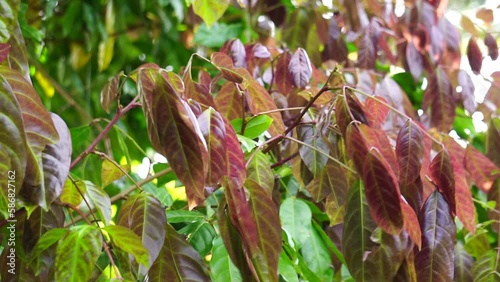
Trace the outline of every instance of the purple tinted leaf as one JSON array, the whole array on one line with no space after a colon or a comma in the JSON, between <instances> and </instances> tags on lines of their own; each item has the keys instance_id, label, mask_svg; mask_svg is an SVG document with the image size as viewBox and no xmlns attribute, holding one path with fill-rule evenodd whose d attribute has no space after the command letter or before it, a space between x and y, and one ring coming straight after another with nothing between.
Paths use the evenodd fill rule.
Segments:
<instances>
[{"instance_id":1,"label":"purple tinted leaf","mask_svg":"<svg viewBox=\"0 0 500 282\"><path fill-rule=\"evenodd\" d=\"M375 49L374 45L368 33L365 33L363 37L361 38L361 42L358 51L358 57L357 66L361 68L368 69L374 69L375 67L376 56Z\"/></svg>"},{"instance_id":2,"label":"purple tinted leaf","mask_svg":"<svg viewBox=\"0 0 500 282\"><path fill-rule=\"evenodd\" d=\"M270 53L268 48L265 46L259 43L257 43L253 46L252 50L253 52L253 56L260 59L266 59L271 58L271 53Z\"/></svg>"},{"instance_id":3,"label":"purple tinted leaf","mask_svg":"<svg viewBox=\"0 0 500 282\"><path fill-rule=\"evenodd\" d=\"M445 38L447 47L453 50L454 51L459 51L460 49L460 34L457 28L445 17L441 17L438 24L438 27Z\"/></svg>"},{"instance_id":4,"label":"purple tinted leaf","mask_svg":"<svg viewBox=\"0 0 500 282\"><path fill-rule=\"evenodd\" d=\"M452 218L449 212L449 208L447 203L443 196L438 191L434 191L426 201L419 215L419 220L422 231L422 249L415 255L415 268L417 272L418 281L452 281L453 277L453 271L455 232L456 227Z\"/></svg>"},{"instance_id":5,"label":"purple tinted leaf","mask_svg":"<svg viewBox=\"0 0 500 282\"><path fill-rule=\"evenodd\" d=\"M459 70L458 75L458 84L461 86L462 90L460 94L460 98L464 107L464 109L468 111L470 114L474 113L477 107L477 103L475 100L475 94L474 96L475 87L471 78L467 72L463 70Z\"/></svg>"},{"instance_id":6,"label":"purple tinted leaf","mask_svg":"<svg viewBox=\"0 0 500 282\"><path fill-rule=\"evenodd\" d=\"M400 130L397 137L396 144L396 154L400 170L400 175L399 182L408 185L416 181L419 176L416 172L420 171L422 163L424 148L422 133L417 125L412 122L412 120L408 120Z\"/></svg>"},{"instance_id":7,"label":"purple tinted leaf","mask_svg":"<svg viewBox=\"0 0 500 282\"><path fill-rule=\"evenodd\" d=\"M482 53L479 47L475 38L471 37L468 44L467 49L467 55L472 71L478 73L481 71L483 58Z\"/></svg>"},{"instance_id":8,"label":"purple tinted leaf","mask_svg":"<svg viewBox=\"0 0 500 282\"><path fill-rule=\"evenodd\" d=\"M293 85L299 88L304 88L308 85L311 79L312 75L312 66L306 51L302 48L298 48L294 53L291 58L288 67L288 72L290 73Z\"/></svg>"},{"instance_id":9,"label":"purple tinted leaf","mask_svg":"<svg viewBox=\"0 0 500 282\"><path fill-rule=\"evenodd\" d=\"M254 156L250 162L247 167L247 179L250 179L268 192L269 196L273 196L272 195L275 179L274 174L270 166L270 162L267 156L259 151L254 155Z\"/></svg>"},{"instance_id":10,"label":"purple tinted leaf","mask_svg":"<svg viewBox=\"0 0 500 282\"><path fill-rule=\"evenodd\" d=\"M495 118L490 121L490 122L488 127L486 145L486 155L487 155L489 159L493 161L497 167L500 167L500 120L499 118Z\"/></svg>"},{"instance_id":11,"label":"purple tinted leaf","mask_svg":"<svg viewBox=\"0 0 500 282\"><path fill-rule=\"evenodd\" d=\"M452 127L455 115L455 102L453 96L453 90L448 77L442 68L437 68L429 79L429 83L425 92L424 95L422 106L426 113L430 114L431 122L432 126L443 132L448 132Z\"/></svg>"},{"instance_id":12,"label":"purple tinted leaf","mask_svg":"<svg viewBox=\"0 0 500 282\"><path fill-rule=\"evenodd\" d=\"M465 168L475 185L480 189L487 192L491 188L494 181L498 176L498 172L500 169L490 160L480 152L471 145L469 144L466 149L466 152L464 160Z\"/></svg>"},{"instance_id":13,"label":"purple tinted leaf","mask_svg":"<svg viewBox=\"0 0 500 282\"><path fill-rule=\"evenodd\" d=\"M101 92L101 105L106 112L108 113L110 112L110 108L112 104L115 100L118 101L119 99L119 94L118 89L120 81L121 76L123 75L123 71L113 77L110 81L108 81L104 87Z\"/></svg>"},{"instance_id":14,"label":"purple tinted leaf","mask_svg":"<svg viewBox=\"0 0 500 282\"><path fill-rule=\"evenodd\" d=\"M215 97L215 105L218 111L224 115L228 120L232 120L238 118L242 116L243 106L243 102L244 96L240 92L234 83L227 81L222 85L222 87Z\"/></svg>"},{"instance_id":15,"label":"purple tinted leaf","mask_svg":"<svg viewBox=\"0 0 500 282\"><path fill-rule=\"evenodd\" d=\"M422 55L416 48L412 42L408 42L408 43L406 47L406 61L408 65L408 67L415 81L419 81L423 70L423 60Z\"/></svg>"},{"instance_id":16,"label":"purple tinted leaf","mask_svg":"<svg viewBox=\"0 0 500 282\"><path fill-rule=\"evenodd\" d=\"M236 68L241 67L246 67L246 52L245 47L242 42L238 39L234 39L229 42L228 55L230 56L233 61Z\"/></svg>"},{"instance_id":17,"label":"purple tinted leaf","mask_svg":"<svg viewBox=\"0 0 500 282\"><path fill-rule=\"evenodd\" d=\"M492 58L490 59L495 60L497 59L499 55L498 44L495 38L489 33L487 33L484 39L484 44L487 46L488 50L488 55Z\"/></svg>"},{"instance_id":18,"label":"purple tinted leaf","mask_svg":"<svg viewBox=\"0 0 500 282\"><path fill-rule=\"evenodd\" d=\"M379 227L386 232L394 235L399 234L403 226L403 220L400 202L400 195L396 177L392 171L388 168L388 164L384 162L382 155L375 149L371 149L368 153L363 164L363 173L362 178L366 188L366 196L372 217Z\"/></svg>"},{"instance_id":19,"label":"purple tinted leaf","mask_svg":"<svg viewBox=\"0 0 500 282\"><path fill-rule=\"evenodd\" d=\"M10 47L10 45L5 43L0 43L0 63L2 63L7 57L9 53Z\"/></svg>"},{"instance_id":20,"label":"purple tinted leaf","mask_svg":"<svg viewBox=\"0 0 500 282\"><path fill-rule=\"evenodd\" d=\"M285 96L288 96L291 91L292 85L292 80L291 73L288 71L291 59L291 55L288 51L284 51L278 58L277 64L276 66L276 70L274 74L274 81L277 88L279 92Z\"/></svg>"},{"instance_id":21,"label":"purple tinted leaf","mask_svg":"<svg viewBox=\"0 0 500 282\"><path fill-rule=\"evenodd\" d=\"M303 125L298 128L298 136L300 140L309 145L315 148L315 149L308 147L299 145L299 152L302 159L304 163L313 175L317 176L326 164L328 159L325 155L318 152L320 150L325 153L328 154L330 150L329 146L322 137L317 128L314 126Z\"/></svg>"},{"instance_id":22,"label":"purple tinted leaf","mask_svg":"<svg viewBox=\"0 0 500 282\"><path fill-rule=\"evenodd\" d=\"M453 167L447 150L443 149L432 159L429 170L432 181L437 187L446 200L450 208L450 213L454 216L456 212L455 193L455 179Z\"/></svg>"}]
</instances>

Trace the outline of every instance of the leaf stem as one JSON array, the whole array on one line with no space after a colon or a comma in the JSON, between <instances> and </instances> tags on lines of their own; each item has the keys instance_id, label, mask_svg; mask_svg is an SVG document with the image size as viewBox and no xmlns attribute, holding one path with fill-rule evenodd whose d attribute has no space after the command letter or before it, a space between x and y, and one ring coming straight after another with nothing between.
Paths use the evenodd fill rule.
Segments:
<instances>
[{"instance_id":1,"label":"leaf stem","mask_svg":"<svg viewBox=\"0 0 500 282\"><path fill-rule=\"evenodd\" d=\"M138 95L124 108L118 107L116 114L110 122L100 133L92 143L78 156L73 160L70 166L70 169L74 168L82 159L92 152L97 145L108 133L118 121L122 116L132 109L138 106L137 100L139 99L140 95Z\"/></svg>"}]
</instances>

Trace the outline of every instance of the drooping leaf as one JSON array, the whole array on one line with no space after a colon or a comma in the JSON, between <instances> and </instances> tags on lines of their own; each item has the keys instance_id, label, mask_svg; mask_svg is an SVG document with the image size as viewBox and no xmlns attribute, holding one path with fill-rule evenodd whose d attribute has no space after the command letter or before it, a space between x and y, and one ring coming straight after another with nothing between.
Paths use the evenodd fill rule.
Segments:
<instances>
[{"instance_id":1,"label":"drooping leaf","mask_svg":"<svg viewBox=\"0 0 500 282\"><path fill-rule=\"evenodd\" d=\"M368 32L364 32L366 33L362 36L360 44L358 48L358 57L357 66L361 68L368 69L375 69L376 53L375 47L370 36Z\"/></svg>"},{"instance_id":2,"label":"drooping leaf","mask_svg":"<svg viewBox=\"0 0 500 282\"><path fill-rule=\"evenodd\" d=\"M111 219L111 203L109 195L100 187L97 186L93 183L89 181L85 180L84 183L86 187L85 197L86 201L80 204L80 209L85 209L87 208L86 204L89 203L91 209L96 208L101 218L105 225L109 224Z\"/></svg>"},{"instance_id":3,"label":"drooping leaf","mask_svg":"<svg viewBox=\"0 0 500 282\"><path fill-rule=\"evenodd\" d=\"M420 227L417 216L415 211L405 200L401 199L400 202L402 210L404 223L404 229L408 234L409 238L414 242L418 249L422 248L421 247L421 232Z\"/></svg>"},{"instance_id":4,"label":"drooping leaf","mask_svg":"<svg viewBox=\"0 0 500 282\"><path fill-rule=\"evenodd\" d=\"M131 255L135 258L137 262L145 266L149 265L148 264L148 260L149 256L148 252L145 247L144 247L140 237L130 229L122 226L115 225L112 225L102 228L107 232L111 239L113 245Z\"/></svg>"},{"instance_id":5,"label":"drooping leaf","mask_svg":"<svg viewBox=\"0 0 500 282\"><path fill-rule=\"evenodd\" d=\"M225 175L231 178L234 178L234 181L236 181L237 185L242 186L245 181L247 177L245 165L245 158L236 134L233 128L227 119L224 119L226 130L226 150L225 161L228 165L227 166L227 171Z\"/></svg>"},{"instance_id":6,"label":"drooping leaf","mask_svg":"<svg viewBox=\"0 0 500 282\"><path fill-rule=\"evenodd\" d=\"M227 171L227 163L225 158L226 154L226 130L224 121L219 113L212 108L209 108L202 113L198 118L198 122L200 125L201 132L205 139L208 149L208 170L206 183L210 186L215 187L219 180Z\"/></svg>"},{"instance_id":7,"label":"drooping leaf","mask_svg":"<svg viewBox=\"0 0 500 282\"><path fill-rule=\"evenodd\" d=\"M469 144L466 149L464 161L466 171L469 172L471 178L475 185L480 189L487 192L491 187L494 180L498 177L500 169L490 160L476 149Z\"/></svg>"},{"instance_id":8,"label":"drooping leaf","mask_svg":"<svg viewBox=\"0 0 500 282\"><path fill-rule=\"evenodd\" d=\"M399 234L403 226L403 221L400 200L400 194L396 176L388 166L377 149L371 149L366 156L363 165L363 173L362 177L366 191L366 197L372 217L377 224L386 232L394 235Z\"/></svg>"},{"instance_id":9,"label":"drooping leaf","mask_svg":"<svg viewBox=\"0 0 500 282\"><path fill-rule=\"evenodd\" d=\"M431 123L432 126L443 132L448 132L451 128L455 115L455 104L453 96L453 90L448 77L442 68L437 68L433 74L428 79L428 85L424 94L422 106L425 112L429 114Z\"/></svg>"},{"instance_id":10,"label":"drooping leaf","mask_svg":"<svg viewBox=\"0 0 500 282\"><path fill-rule=\"evenodd\" d=\"M211 63L218 68L221 72L224 78L232 82L238 83L242 83L244 78L248 79L252 77L246 69L240 68L235 68L233 64L232 59L227 55L221 52L213 52L210 58Z\"/></svg>"},{"instance_id":11,"label":"drooping leaf","mask_svg":"<svg viewBox=\"0 0 500 282\"><path fill-rule=\"evenodd\" d=\"M120 72L108 81L105 85L101 92L101 105L104 110L108 113L110 112L111 105L116 101L114 100L118 101L119 97L118 86L119 88L120 79L122 75L123 77L123 72Z\"/></svg>"},{"instance_id":12,"label":"drooping leaf","mask_svg":"<svg viewBox=\"0 0 500 282\"><path fill-rule=\"evenodd\" d=\"M298 48L291 57L288 67L288 71L290 74L293 86L300 88L304 88L308 85L312 75L312 66L306 51L302 48Z\"/></svg>"},{"instance_id":13,"label":"drooping leaf","mask_svg":"<svg viewBox=\"0 0 500 282\"><path fill-rule=\"evenodd\" d=\"M144 275L148 270L151 265L157 258L165 240L165 226L167 221L164 210L159 201L151 195L143 192L130 198L123 203L117 218L117 225L128 228L135 232L141 239L142 243L149 253L149 266L145 267L141 266L139 272Z\"/></svg>"},{"instance_id":14,"label":"drooping leaf","mask_svg":"<svg viewBox=\"0 0 500 282\"><path fill-rule=\"evenodd\" d=\"M359 129L365 144L367 150L374 148L378 149L382 157L387 163L389 167L398 179L400 174L398 162L394 149L386 133L381 129L370 127L364 124L360 124Z\"/></svg>"},{"instance_id":15,"label":"drooping leaf","mask_svg":"<svg viewBox=\"0 0 500 282\"><path fill-rule=\"evenodd\" d=\"M424 150L423 138L419 127L410 120L409 119L400 130L397 137L396 144L396 154L401 174L399 180L402 184L408 185L416 180L419 175L414 172L419 172L421 168Z\"/></svg>"},{"instance_id":16,"label":"drooping leaf","mask_svg":"<svg viewBox=\"0 0 500 282\"><path fill-rule=\"evenodd\" d=\"M473 265L474 261L473 257L468 254L461 243L457 243L454 248L454 274L453 281L460 282L474 281L471 270Z\"/></svg>"},{"instance_id":17,"label":"drooping leaf","mask_svg":"<svg viewBox=\"0 0 500 282\"><path fill-rule=\"evenodd\" d=\"M28 54L26 45L20 25L16 22L13 27L8 43L11 47L7 60L3 64L8 66L13 70L18 72L31 84L30 72L27 55Z\"/></svg>"},{"instance_id":18,"label":"drooping leaf","mask_svg":"<svg viewBox=\"0 0 500 282\"><path fill-rule=\"evenodd\" d=\"M487 33L484 39L484 44L487 46L488 50L488 55L492 58L490 59L495 60L497 59L499 55L498 44L495 38L489 33Z\"/></svg>"},{"instance_id":19,"label":"drooping leaf","mask_svg":"<svg viewBox=\"0 0 500 282\"><path fill-rule=\"evenodd\" d=\"M299 145L299 153L301 158L311 173L315 176L319 175L321 171L325 166L329 158L324 154L329 154L330 148L327 143L322 137L317 127L313 125L305 125L298 128L298 139L307 144L315 148L314 150L310 147ZM319 151L323 152L322 155Z\"/></svg>"},{"instance_id":20,"label":"drooping leaf","mask_svg":"<svg viewBox=\"0 0 500 282\"><path fill-rule=\"evenodd\" d=\"M215 105L217 110L226 117L229 121L242 117L244 108L243 105L243 100L244 98L233 82L227 81L222 85L220 90L215 97Z\"/></svg>"},{"instance_id":21,"label":"drooping leaf","mask_svg":"<svg viewBox=\"0 0 500 282\"><path fill-rule=\"evenodd\" d=\"M248 164L247 169L247 178L257 183L261 187L265 189L271 197L273 189L275 180L274 174L270 166L270 161L266 155L259 151L254 156Z\"/></svg>"},{"instance_id":22,"label":"drooping leaf","mask_svg":"<svg viewBox=\"0 0 500 282\"><path fill-rule=\"evenodd\" d=\"M453 278L454 265L453 267L454 256L455 226L449 212L449 207L444 197L436 189L429 197L426 201L419 215L419 220L422 230L422 249L415 256L415 268L417 272L418 281L451 281Z\"/></svg>"},{"instance_id":23,"label":"drooping leaf","mask_svg":"<svg viewBox=\"0 0 500 282\"><path fill-rule=\"evenodd\" d=\"M310 235L312 215L311 211L308 205L299 199L293 198L288 198L280 204L280 209L279 211L282 227L293 240L296 245L297 251L301 248Z\"/></svg>"},{"instance_id":24,"label":"drooping leaf","mask_svg":"<svg viewBox=\"0 0 500 282\"><path fill-rule=\"evenodd\" d=\"M200 16L207 25L210 26L216 22L224 13L230 4L229 0L218 1L208 0L192 0L193 6L193 11L199 16Z\"/></svg>"},{"instance_id":25,"label":"drooping leaf","mask_svg":"<svg viewBox=\"0 0 500 282\"><path fill-rule=\"evenodd\" d=\"M471 37L467 46L467 57L469 61L469 63L473 72L479 73L481 71L483 58L482 53L479 47L475 38Z\"/></svg>"},{"instance_id":26,"label":"drooping leaf","mask_svg":"<svg viewBox=\"0 0 500 282\"><path fill-rule=\"evenodd\" d=\"M253 114L258 114L262 112L272 111L277 109L276 105L272 98L264 87L256 81L252 79L253 80L247 80L248 85L247 87L247 91L245 91L246 101L250 109ZM283 133L285 129L284 123L280 113L278 112L274 112L267 115L273 119L273 121L268 130L272 137Z\"/></svg>"},{"instance_id":27,"label":"drooping leaf","mask_svg":"<svg viewBox=\"0 0 500 282\"><path fill-rule=\"evenodd\" d=\"M273 76L274 82L278 91L286 97L291 93L293 80L291 72L289 72L289 67L292 55L289 51L284 52L277 58L276 69Z\"/></svg>"},{"instance_id":28,"label":"drooping leaf","mask_svg":"<svg viewBox=\"0 0 500 282\"><path fill-rule=\"evenodd\" d=\"M359 127L356 123L352 123L347 127L346 138L346 152L349 157L353 162L355 166L358 173L363 173L363 165L365 158L368 153L368 149L363 137L360 131Z\"/></svg>"},{"instance_id":29,"label":"drooping leaf","mask_svg":"<svg viewBox=\"0 0 500 282\"><path fill-rule=\"evenodd\" d=\"M241 41L241 40L237 38L238 39L234 39L227 41L221 49L221 52L223 52L230 56L236 68L241 67L246 67L246 56L247 56L246 52L245 47Z\"/></svg>"},{"instance_id":30,"label":"drooping leaf","mask_svg":"<svg viewBox=\"0 0 500 282\"><path fill-rule=\"evenodd\" d=\"M210 281L210 279L206 269L206 265L197 252L181 235L177 233L173 227L168 224L160 228L163 228L165 234L163 246L159 250L159 255L152 265L148 273L149 281L164 281L167 276L170 281L180 282L181 281Z\"/></svg>"},{"instance_id":31,"label":"drooping leaf","mask_svg":"<svg viewBox=\"0 0 500 282\"><path fill-rule=\"evenodd\" d=\"M258 277L262 281L278 281L278 262L281 249L282 238L281 234L280 219L278 214L278 210L271 197L269 197L266 191L256 183L250 180L246 180L245 186L248 190L250 194L250 198L249 202L252 214L252 219L256 223L258 240L257 248L250 247L250 256Z\"/></svg>"},{"instance_id":32,"label":"drooping leaf","mask_svg":"<svg viewBox=\"0 0 500 282\"><path fill-rule=\"evenodd\" d=\"M493 210L488 211L488 216L490 220L495 220L492 224L492 229L496 231L498 233L500 233L500 220L499 222L500 216L500 178L497 178L493 184L487 196L488 201L494 201L495 203L495 209Z\"/></svg>"},{"instance_id":33,"label":"drooping leaf","mask_svg":"<svg viewBox=\"0 0 500 282\"><path fill-rule=\"evenodd\" d=\"M455 216L456 212L455 191L455 179L453 167L449 154L446 149L441 149L438 153L432 160L429 168L432 181L437 187L446 200L450 209L450 213Z\"/></svg>"},{"instance_id":34,"label":"drooping leaf","mask_svg":"<svg viewBox=\"0 0 500 282\"><path fill-rule=\"evenodd\" d=\"M500 265L498 263L498 254L496 250L490 250L485 253L477 259L474 263L472 267L472 276L474 281L487 281L489 282L498 281L500 269Z\"/></svg>"},{"instance_id":35,"label":"drooping leaf","mask_svg":"<svg viewBox=\"0 0 500 282\"><path fill-rule=\"evenodd\" d=\"M468 182L465 170L462 164L453 156L450 156L453 169L454 173L455 187L455 194L456 212L457 216L464 225L465 228L472 233L474 233L476 229L476 214L469 182Z\"/></svg>"},{"instance_id":36,"label":"drooping leaf","mask_svg":"<svg viewBox=\"0 0 500 282\"><path fill-rule=\"evenodd\" d=\"M88 281L95 266L97 260L102 251L101 249L102 241L99 230L95 225L80 225L71 227L67 236L58 243L57 252L55 259L55 277L57 281ZM78 276L74 274L78 272Z\"/></svg>"},{"instance_id":37,"label":"drooping leaf","mask_svg":"<svg viewBox=\"0 0 500 282\"><path fill-rule=\"evenodd\" d=\"M50 247L54 245L64 237L68 234L69 230L64 228L54 228L48 230L42 235L33 249L30 256L30 261L31 261L41 255L41 253L48 249Z\"/></svg>"},{"instance_id":38,"label":"drooping leaf","mask_svg":"<svg viewBox=\"0 0 500 282\"><path fill-rule=\"evenodd\" d=\"M345 201L347 195L348 187L347 179L344 170L336 163L332 161L328 161L321 171L319 173L305 188L311 193L312 197L315 202L319 202L329 195L333 195L332 196L331 200L335 201L336 205L338 206L342 205Z\"/></svg>"},{"instance_id":39,"label":"drooping leaf","mask_svg":"<svg viewBox=\"0 0 500 282\"><path fill-rule=\"evenodd\" d=\"M189 204L191 208L195 206L205 198L204 189L205 178L208 168L207 157L207 148L193 113L185 101L181 100L177 92L172 85L169 80L164 77L161 70L153 68L140 68L138 76L138 82L139 94L142 95L143 107L148 125L148 131L152 144L155 149L166 157L175 173L185 186Z\"/></svg>"},{"instance_id":40,"label":"drooping leaf","mask_svg":"<svg viewBox=\"0 0 500 282\"><path fill-rule=\"evenodd\" d=\"M217 282L224 282L231 281L238 282L243 281L241 273L231 260L221 238L220 237L216 239L215 238L212 253L212 257L210 261L211 275L212 281Z\"/></svg>"},{"instance_id":41,"label":"drooping leaf","mask_svg":"<svg viewBox=\"0 0 500 282\"><path fill-rule=\"evenodd\" d=\"M21 187L24 179L26 163L26 140L21 110L14 94L4 78L0 75L0 158L3 160L0 163L0 172L9 181L4 181L0 182L0 210L2 218L8 218L7 210L8 200L8 189L13 187ZM17 195L20 189L15 189Z\"/></svg>"},{"instance_id":42,"label":"drooping leaf","mask_svg":"<svg viewBox=\"0 0 500 282\"><path fill-rule=\"evenodd\" d=\"M294 264L291 260L286 254L284 250L281 251L279 261L278 268L280 276L287 282L299 282L297 273L294 268Z\"/></svg>"}]
</instances>

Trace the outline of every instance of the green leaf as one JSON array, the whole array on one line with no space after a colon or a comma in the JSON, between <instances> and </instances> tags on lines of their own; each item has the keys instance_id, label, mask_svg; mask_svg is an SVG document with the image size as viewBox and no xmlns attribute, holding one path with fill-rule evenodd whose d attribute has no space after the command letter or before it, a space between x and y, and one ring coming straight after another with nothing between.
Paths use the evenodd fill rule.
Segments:
<instances>
[{"instance_id":1,"label":"green leaf","mask_svg":"<svg viewBox=\"0 0 500 282\"><path fill-rule=\"evenodd\" d=\"M284 280L288 282L299 282L297 272L295 271L293 263L283 250L282 250L280 254L280 256L278 266L279 273L281 277Z\"/></svg>"},{"instance_id":2,"label":"green leaf","mask_svg":"<svg viewBox=\"0 0 500 282\"><path fill-rule=\"evenodd\" d=\"M316 229L310 226L309 235L304 242L302 247L300 251L305 261L310 269L323 281L329 281L333 280L333 270L332 261L329 253L325 244L322 240Z\"/></svg>"},{"instance_id":3,"label":"green leaf","mask_svg":"<svg viewBox=\"0 0 500 282\"><path fill-rule=\"evenodd\" d=\"M105 187L124 176L125 175L123 171L129 172L130 168L130 164L129 166L128 164L123 166L119 165L115 162L113 162L107 159L104 159L102 165L101 174L102 182L102 186ZM118 167L117 166L121 166L121 169Z\"/></svg>"},{"instance_id":4,"label":"green leaf","mask_svg":"<svg viewBox=\"0 0 500 282\"><path fill-rule=\"evenodd\" d=\"M196 250L179 234L168 224L165 225L165 231L166 229L163 247L159 253L158 257L153 264L148 274L150 282L164 281L167 276L169 281L175 282L179 281L209 281L209 276L206 267L206 265Z\"/></svg>"},{"instance_id":5,"label":"green leaf","mask_svg":"<svg viewBox=\"0 0 500 282\"><path fill-rule=\"evenodd\" d=\"M178 233L188 236L187 237L188 242L197 250L200 255L204 257L209 253L212 248L212 242L216 235L215 229L211 224L204 220L199 220L187 225L178 231Z\"/></svg>"},{"instance_id":6,"label":"green leaf","mask_svg":"<svg viewBox=\"0 0 500 282\"><path fill-rule=\"evenodd\" d=\"M228 254L227 250L224 245L221 237L217 237L213 242L212 257L210 261L211 277L213 282L228 282L226 281L236 282L243 281L240 271L238 269L231 260Z\"/></svg>"},{"instance_id":7,"label":"green leaf","mask_svg":"<svg viewBox=\"0 0 500 282\"><path fill-rule=\"evenodd\" d=\"M491 282L498 281L499 278L500 266L498 263L498 255L496 250L490 250L485 253L475 261L472 267L472 274L474 281L487 282Z\"/></svg>"},{"instance_id":8,"label":"green leaf","mask_svg":"<svg viewBox=\"0 0 500 282\"><path fill-rule=\"evenodd\" d=\"M218 48L222 46L227 41L231 39L236 38L239 36L243 29L242 24L234 24L216 23L209 28L206 24L201 24L198 30L194 36L194 42L201 45L211 48Z\"/></svg>"},{"instance_id":9,"label":"green leaf","mask_svg":"<svg viewBox=\"0 0 500 282\"><path fill-rule=\"evenodd\" d=\"M191 3L193 4L193 9L196 14L201 17L208 27L212 26L224 13L229 6L230 2L229 0L223 0L219 1L213 0L195 0Z\"/></svg>"},{"instance_id":10,"label":"green leaf","mask_svg":"<svg viewBox=\"0 0 500 282\"><path fill-rule=\"evenodd\" d=\"M119 212L117 220L117 225L128 228L135 232L141 239L144 246L149 251L149 266L157 259L165 239L165 231L164 227L167 221L164 209L159 201L151 195L143 192L130 198L124 202ZM144 276L147 272L149 267L140 266L139 272Z\"/></svg>"},{"instance_id":11,"label":"green leaf","mask_svg":"<svg viewBox=\"0 0 500 282\"><path fill-rule=\"evenodd\" d=\"M55 228L53 229L47 230L40 238L35 246L32 251L30 257L30 262L34 260L36 257L40 256L42 252L46 250L50 247L55 244L68 234L68 229L64 228Z\"/></svg>"},{"instance_id":12,"label":"green leaf","mask_svg":"<svg viewBox=\"0 0 500 282\"><path fill-rule=\"evenodd\" d=\"M100 231L95 225L82 225L78 226L70 227L69 233L64 239L60 241L57 247L57 253L55 259L55 277L57 281L66 281L70 282L75 281L80 281L84 282L89 280L98 258L102 251Z\"/></svg>"},{"instance_id":13,"label":"green leaf","mask_svg":"<svg viewBox=\"0 0 500 282\"><path fill-rule=\"evenodd\" d=\"M100 214L101 218L105 225L109 224L111 220L111 203L109 195L101 188L89 181L84 181L86 188L85 198L92 208L96 208ZM84 209L87 208L86 203L80 203L80 209Z\"/></svg>"},{"instance_id":14,"label":"green leaf","mask_svg":"<svg viewBox=\"0 0 500 282\"><path fill-rule=\"evenodd\" d=\"M144 247L140 237L130 229L120 226L107 226L103 228L109 235L112 241L113 245L131 255L135 258L137 262L145 266L149 265L148 264L148 252L145 247Z\"/></svg>"},{"instance_id":15,"label":"green leaf","mask_svg":"<svg viewBox=\"0 0 500 282\"><path fill-rule=\"evenodd\" d=\"M91 129L89 126L85 125L85 126L71 128L70 130L73 149L74 150L72 150L75 155L80 153L92 142L92 138Z\"/></svg>"},{"instance_id":16,"label":"green leaf","mask_svg":"<svg viewBox=\"0 0 500 282\"><path fill-rule=\"evenodd\" d=\"M310 209L308 205L301 200L296 198L291 197L282 202L279 213L281 221L282 227L291 237L294 241L297 247L297 250L301 248L310 235L312 214Z\"/></svg>"},{"instance_id":17,"label":"green leaf","mask_svg":"<svg viewBox=\"0 0 500 282\"><path fill-rule=\"evenodd\" d=\"M0 26L3 26L0 30L0 43L4 43L8 41L18 18L18 14L20 6L18 1L5 1L0 7Z\"/></svg>"},{"instance_id":18,"label":"green leaf","mask_svg":"<svg viewBox=\"0 0 500 282\"><path fill-rule=\"evenodd\" d=\"M205 216L205 215L195 210L190 211L186 210L167 210L166 212L167 218L169 223L192 222L202 220L204 220Z\"/></svg>"},{"instance_id":19,"label":"green leaf","mask_svg":"<svg viewBox=\"0 0 500 282\"><path fill-rule=\"evenodd\" d=\"M259 115L259 116L248 118L246 122L243 134L246 138L254 139L258 137L266 131L270 126L273 121L273 119L266 115ZM231 121L231 123L236 132L241 133L242 129L242 121L240 117Z\"/></svg>"},{"instance_id":20,"label":"green leaf","mask_svg":"<svg viewBox=\"0 0 500 282\"><path fill-rule=\"evenodd\" d=\"M86 185L80 180L76 180L75 182L71 181L73 180L67 179L63 187L62 193L61 194L59 198L61 202L70 204L74 206L78 206L83 200L82 194L83 195L85 195L86 191Z\"/></svg>"},{"instance_id":21,"label":"green leaf","mask_svg":"<svg viewBox=\"0 0 500 282\"><path fill-rule=\"evenodd\" d=\"M268 192L271 197L274 185L275 178L274 174L270 166L270 162L267 156L260 151L257 151L257 153L253 155L253 158L247 166L247 178L254 181Z\"/></svg>"}]
</instances>

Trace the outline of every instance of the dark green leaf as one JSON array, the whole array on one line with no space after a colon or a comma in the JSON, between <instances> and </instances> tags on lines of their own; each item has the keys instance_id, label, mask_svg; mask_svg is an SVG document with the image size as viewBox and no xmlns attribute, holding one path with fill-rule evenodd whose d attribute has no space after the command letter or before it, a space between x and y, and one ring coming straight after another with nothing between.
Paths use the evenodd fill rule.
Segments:
<instances>
[{"instance_id":1,"label":"dark green leaf","mask_svg":"<svg viewBox=\"0 0 500 282\"><path fill-rule=\"evenodd\" d=\"M199 221L204 219L205 215L199 212L194 210L190 211L186 210L169 210L165 213L167 214L167 218L169 223L190 222Z\"/></svg>"}]
</instances>

